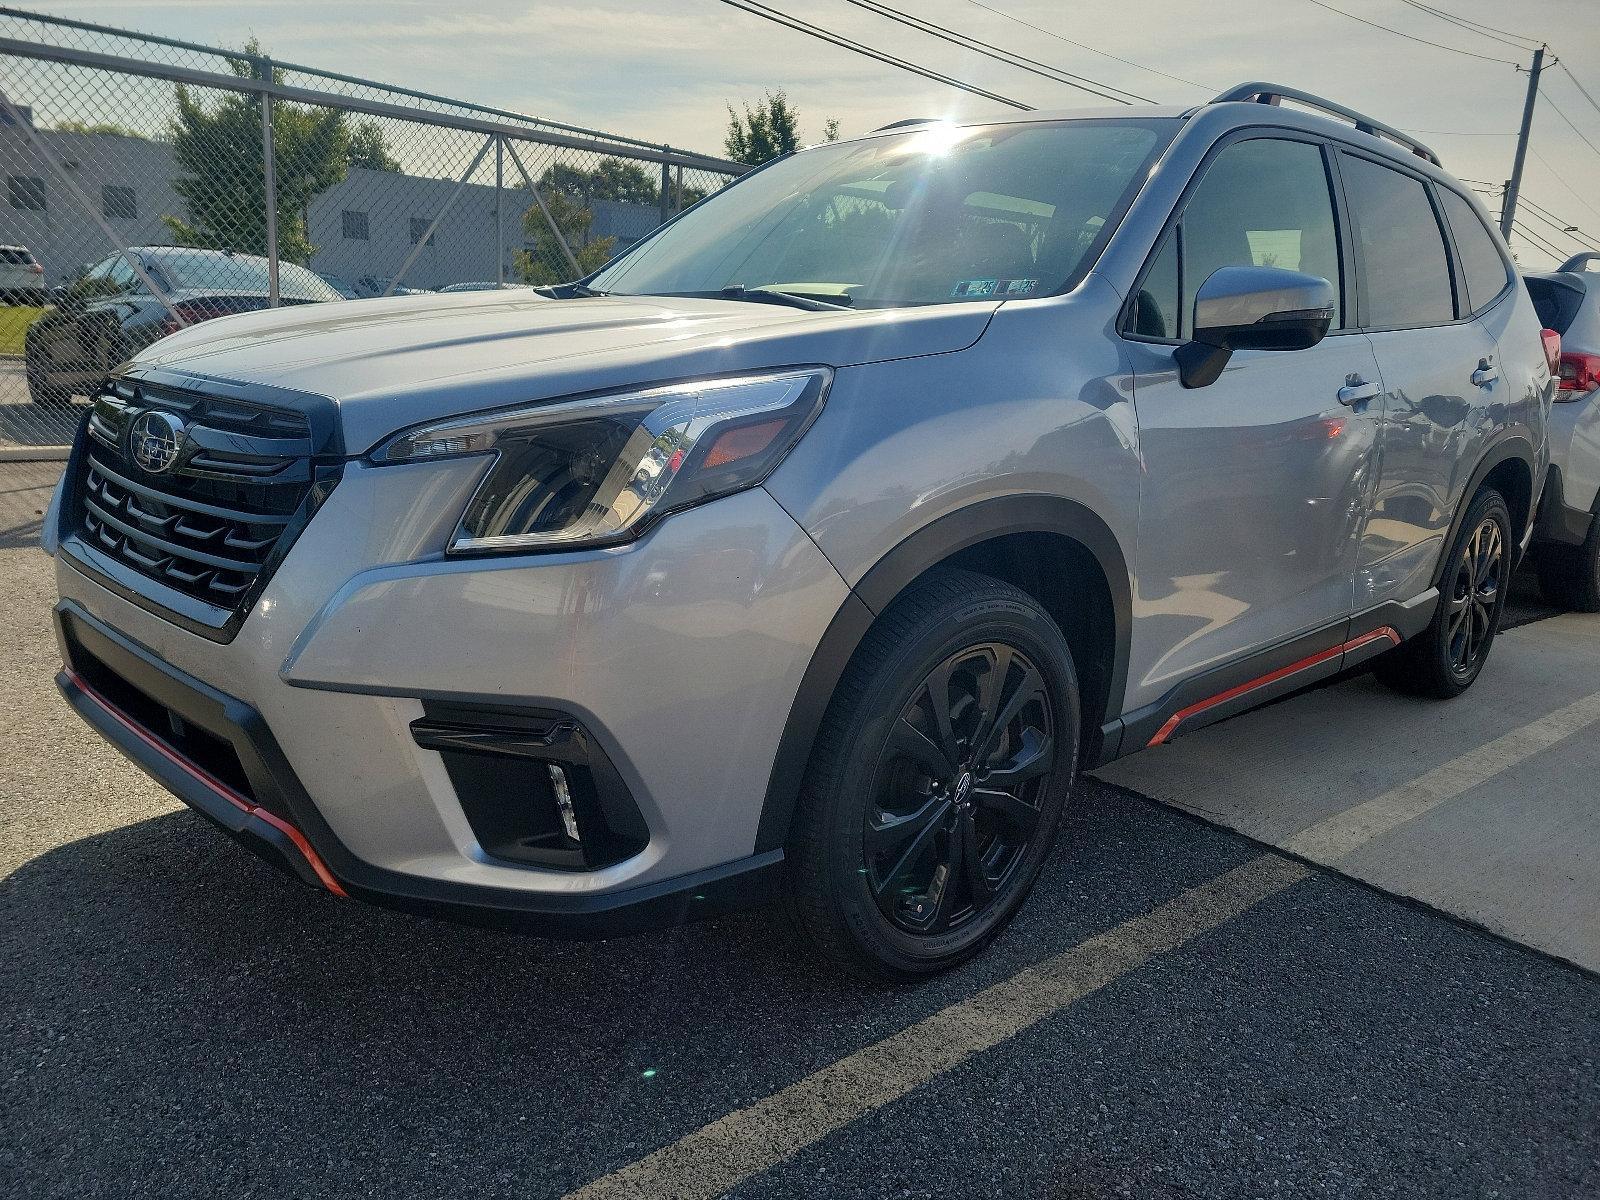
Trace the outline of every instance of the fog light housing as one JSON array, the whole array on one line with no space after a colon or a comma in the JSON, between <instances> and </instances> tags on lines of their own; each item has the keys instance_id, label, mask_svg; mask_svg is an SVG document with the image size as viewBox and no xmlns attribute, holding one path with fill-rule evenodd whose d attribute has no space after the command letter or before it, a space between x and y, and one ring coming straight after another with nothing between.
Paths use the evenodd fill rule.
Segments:
<instances>
[{"instance_id":1,"label":"fog light housing","mask_svg":"<svg viewBox=\"0 0 1600 1200\"><path fill-rule=\"evenodd\" d=\"M466 819L486 856L514 864L572 870L596 870L637 854L648 843L649 831L624 781L590 734L568 713L503 706L478 706L425 701L424 716L410 725L418 746L439 753Z\"/></svg>"}]
</instances>

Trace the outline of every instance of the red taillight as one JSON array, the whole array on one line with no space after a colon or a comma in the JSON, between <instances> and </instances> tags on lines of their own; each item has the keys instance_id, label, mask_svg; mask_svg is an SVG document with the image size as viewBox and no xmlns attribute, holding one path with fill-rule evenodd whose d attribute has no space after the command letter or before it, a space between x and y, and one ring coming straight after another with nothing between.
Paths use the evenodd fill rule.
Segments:
<instances>
[{"instance_id":1,"label":"red taillight","mask_svg":"<svg viewBox=\"0 0 1600 1200\"><path fill-rule=\"evenodd\" d=\"M1561 357L1561 335L1553 329L1546 328L1541 330L1541 338L1549 369L1552 375L1558 374Z\"/></svg>"},{"instance_id":2,"label":"red taillight","mask_svg":"<svg viewBox=\"0 0 1600 1200\"><path fill-rule=\"evenodd\" d=\"M35 262L28 264L27 269L29 273L43 275L43 266Z\"/></svg>"},{"instance_id":3,"label":"red taillight","mask_svg":"<svg viewBox=\"0 0 1600 1200\"><path fill-rule=\"evenodd\" d=\"M1560 391L1576 393L1590 391L1600 386L1600 355L1577 352L1560 353L1558 367Z\"/></svg>"}]
</instances>

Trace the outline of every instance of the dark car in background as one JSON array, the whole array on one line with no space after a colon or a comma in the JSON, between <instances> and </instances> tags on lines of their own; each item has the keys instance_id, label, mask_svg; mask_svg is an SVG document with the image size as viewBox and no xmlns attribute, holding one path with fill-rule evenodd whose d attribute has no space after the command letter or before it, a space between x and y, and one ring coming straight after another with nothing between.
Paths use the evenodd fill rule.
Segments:
<instances>
[{"instance_id":1,"label":"dark car in background","mask_svg":"<svg viewBox=\"0 0 1600 1200\"><path fill-rule=\"evenodd\" d=\"M29 395L36 405L57 406L69 403L74 395L87 395L119 364L161 337L202 320L270 307L269 265L265 258L222 251L176 247L139 247L115 254L91 266L73 283L52 290L53 305L27 329L24 350ZM300 304L342 300L341 294L310 270L290 263L279 265L279 303ZM153 293L140 270L165 294L165 300Z\"/></svg>"}]
</instances>

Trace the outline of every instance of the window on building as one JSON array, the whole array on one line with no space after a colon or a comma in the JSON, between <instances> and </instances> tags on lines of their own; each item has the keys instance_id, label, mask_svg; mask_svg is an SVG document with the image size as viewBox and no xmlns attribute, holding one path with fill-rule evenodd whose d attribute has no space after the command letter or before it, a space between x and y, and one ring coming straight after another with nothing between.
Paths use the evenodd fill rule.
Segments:
<instances>
[{"instance_id":1,"label":"window on building","mask_svg":"<svg viewBox=\"0 0 1600 1200\"><path fill-rule=\"evenodd\" d=\"M114 185L104 185L102 189L102 202L104 216L109 219L136 219L138 215L135 193L133 187Z\"/></svg>"},{"instance_id":2,"label":"window on building","mask_svg":"<svg viewBox=\"0 0 1600 1200\"><path fill-rule=\"evenodd\" d=\"M346 240L360 240L365 241L369 239L368 222L368 216L365 211L351 210L342 210L342 237Z\"/></svg>"},{"instance_id":3,"label":"window on building","mask_svg":"<svg viewBox=\"0 0 1600 1200\"><path fill-rule=\"evenodd\" d=\"M13 208L36 211L43 211L46 207L44 180L39 177L8 176L8 191L9 203Z\"/></svg>"},{"instance_id":4,"label":"window on building","mask_svg":"<svg viewBox=\"0 0 1600 1200\"><path fill-rule=\"evenodd\" d=\"M428 232L432 221L427 218L411 217L410 222L410 243L415 244L420 243L426 234L427 238L427 245L432 247L435 243L435 235Z\"/></svg>"}]
</instances>

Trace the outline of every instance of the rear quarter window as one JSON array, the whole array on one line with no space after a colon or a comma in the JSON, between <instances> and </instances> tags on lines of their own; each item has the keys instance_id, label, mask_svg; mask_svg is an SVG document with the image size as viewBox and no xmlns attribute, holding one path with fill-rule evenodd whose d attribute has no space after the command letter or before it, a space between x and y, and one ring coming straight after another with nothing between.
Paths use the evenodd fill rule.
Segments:
<instances>
[{"instance_id":1,"label":"rear quarter window","mask_svg":"<svg viewBox=\"0 0 1600 1200\"><path fill-rule=\"evenodd\" d=\"M1457 253L1463 270L1470 311L1476 313L1482 310L1504 291L1512 276L1495 240L1470 202L1460 195L1446 188L1440 188L1438 193L1455 241Z\"/></svg>"}]
</instances>

